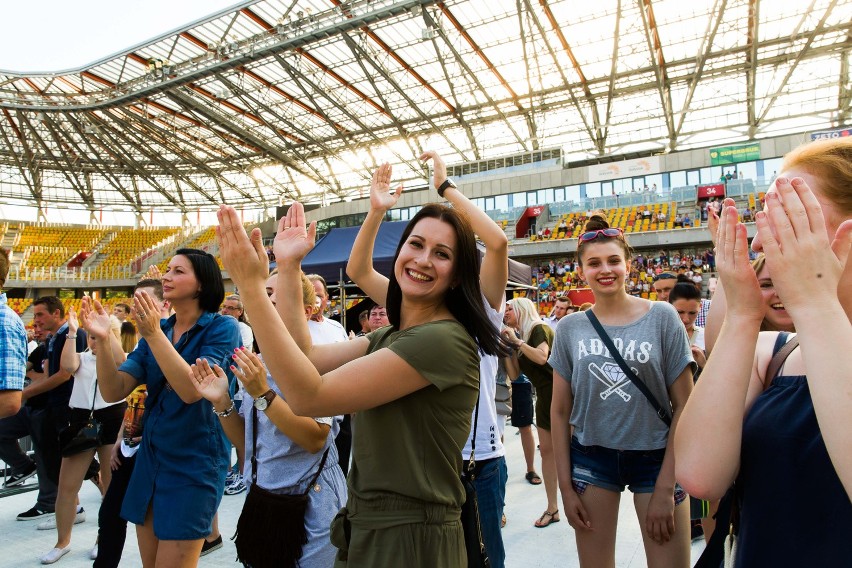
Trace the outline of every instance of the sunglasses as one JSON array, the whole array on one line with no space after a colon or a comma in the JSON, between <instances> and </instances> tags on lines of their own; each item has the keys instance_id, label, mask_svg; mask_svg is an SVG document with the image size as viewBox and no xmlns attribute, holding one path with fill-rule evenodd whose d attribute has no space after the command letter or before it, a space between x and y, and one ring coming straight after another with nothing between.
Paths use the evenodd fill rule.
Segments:
<instances>
[{"instance_id":1,"label":"sunglasses","mask_svg":"<svg viewBox=\"0 0 852 568\"><path fill-rule=\"evenodd\" d=\"M579 236L579 242L586 242L594 240L601 236L612 238L623 236L623 229L619 228L608 228L584 233Z\"/></svg>"},{"instance_id":2,"label":"sunglasses","mask_svg":"<svg viewBox=\"0 0 852 568\"><path fill-rule=\"evenodd\" d=\"M665 272L654 276L653 281L656 282L660 280L674 279L678 279L676 275L668 272Z\"/></svg>"}]
</instances>

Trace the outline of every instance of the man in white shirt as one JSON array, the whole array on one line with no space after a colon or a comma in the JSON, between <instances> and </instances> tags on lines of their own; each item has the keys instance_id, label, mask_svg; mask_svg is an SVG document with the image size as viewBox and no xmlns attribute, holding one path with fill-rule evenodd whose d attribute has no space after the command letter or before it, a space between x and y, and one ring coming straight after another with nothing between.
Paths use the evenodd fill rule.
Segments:
<instances>
[{"instance_id":1,"label":"man in white shirt","mask_svg":"<svg viewBox=\"0 0 852 568\"><path fill-rule=\"evenodd\" d=\"M312 274L307 276L314 286L319 303L319 308L308 323L313 343L316 344L324 344L347 341L348 339L345 329L341 324L324 316L324 314L328 306L329 296L327 285L323 277L317 274Z\"/></svg>"},{"instance_id":2,"label":"man in white shirt","mask_svg":"<svg viewBox=\"0 0 852 568\"><path fill-rule=\"evenodd\" d=\"M559 320L569 313L573 313L576 309L571 300L566 296L559 296L555 301L554 307L550 316L544 318L544 322L548 325L555 331Z\"/></svg>"},{"instance_id":3,"label":"man in white shirt","mask_svg":"<svg viewBox=\"0 0 852 568\"><path fill-rule=\"evenodd\" d=\"M339 323L323 316L328 306L329 296L327 285L323 277L317 274L311 274L306 276L313 284L318 301L318 307L316 311L308 322L309 331L311 335L312 343L316 345L348 341L348 336L344 327ZM342 419L339 431L335 440L339 456L339 464L345 476L348 475L352 433L351 428L351 415L347 414L338 418Z\"/></svg>"}]
</instances>

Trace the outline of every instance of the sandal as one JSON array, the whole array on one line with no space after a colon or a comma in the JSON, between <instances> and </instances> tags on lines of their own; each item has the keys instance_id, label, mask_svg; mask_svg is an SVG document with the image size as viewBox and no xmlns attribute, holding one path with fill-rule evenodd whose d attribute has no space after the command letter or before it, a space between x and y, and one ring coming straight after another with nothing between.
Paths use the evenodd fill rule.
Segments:
<instances>
[{"instance_id":1,"label":"sandal","mask_svg":"<svg viewBox=\"0 0 852 568\"><path fill-rule=\"evenodd\" d=\"M526 474L525 478L530 484L535 485L540 485L542 482L542 480L538 474L534 471L531 471Z\"/></svg>"},{"instance_id":2,"label":"sandal","mask_svg":"<svg viewBox=\"0 0 852 568\"><path fill-rule=\"evenodd\" d=\"M541 516L534 524L535 527L540 528L544 528L550 525L550 524L559 522L561 520L556 516L559 514L559 510L557 509L553 511L545 511Z\"/></svg>"}]
</instances>

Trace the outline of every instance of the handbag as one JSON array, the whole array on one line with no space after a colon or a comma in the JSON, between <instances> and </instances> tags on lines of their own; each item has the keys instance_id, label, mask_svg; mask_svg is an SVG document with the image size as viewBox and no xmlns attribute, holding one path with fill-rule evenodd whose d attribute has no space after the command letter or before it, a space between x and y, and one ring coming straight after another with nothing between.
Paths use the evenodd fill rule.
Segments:
<instances>
[{"instance_id":1,"label":"handbag","mask_svg":"<svg viewBox=\"0 0 852 568\"><path fill-rule=\"evenodd\" d=\"M466 499L461 511L460 519L464 530L464 536L469 568L490 568L490 563L482 536L476 491L474 483L475 479L475 443L478 421L479 399L475 408L473 434L471 440L471 454L469 460L463 463L461 481L465 490Z\"/></svg>"},{"instance_id":2,"label":"handbag","mask_svg":"<svg viewBox=\"0 0 852 568\"><path fill-rule=\"evenodd\" d=\"M91 408L87 424L82 427L71 439L61 445L61 452L62 457L69 457L88 450L95 449L100 446L101 430L101 422L95 418L93 414L94 410L98 381L96 377Z\"/></svg>"},{"instance_id":3,"label":"handbag","mask_svg":"<svg viewBox=\"0 0 852 568\"><path fill-rule=\"evenodd\" d=\"M325 450L318 469L303 493L294 495L274 493L259 486L257 482L257 443L258 411L252 407L252 482L237 524L236 531L231 540L235 542L238 561L253 568L295 568L302 555L303 546L308 542L305 524L305 516L309 502L308 493L315 485L327 459L329 448Z\"/></svg>"},{"instance_id":4,"label":"handbag","mask_svg":"<svg viewBox=\"0 0 852 568\"><path fill-rule=\"evenodd\" d=\"M601 324L594 314L592 310L587 310L585 313L612 357L614 359L630 381L635 385L651 404L657 415L667 426L671 427L672 421L670 403L667 411L645 384L633 371L624 360Z\"/></svg>"}]
</instances>

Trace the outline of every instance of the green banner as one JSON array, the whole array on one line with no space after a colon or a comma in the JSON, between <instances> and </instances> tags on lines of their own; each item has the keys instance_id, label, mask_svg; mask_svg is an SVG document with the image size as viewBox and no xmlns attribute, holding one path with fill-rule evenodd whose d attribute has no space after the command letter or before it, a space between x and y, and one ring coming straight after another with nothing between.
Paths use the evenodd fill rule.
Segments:
<instances>
[{"instance_id":1,"label":"green banner","mask_svg":"<svg viewBox=\"0 0 852 568\"><path fill-rule=\"evenodd\" d=\"M760 144L756 142L754 143L728 146L710 149L710 157L711 165L720 165L744 162L760 159Z\"/></svg>"}]
</instances>

